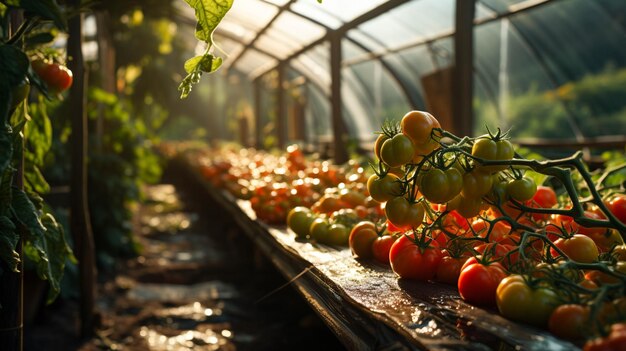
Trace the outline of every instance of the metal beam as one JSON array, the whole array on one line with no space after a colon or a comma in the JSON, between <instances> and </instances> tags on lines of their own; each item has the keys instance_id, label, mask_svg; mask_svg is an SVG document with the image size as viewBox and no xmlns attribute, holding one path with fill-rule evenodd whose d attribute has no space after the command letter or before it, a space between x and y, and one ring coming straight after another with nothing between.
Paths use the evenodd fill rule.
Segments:
<instances>
[{"instance_id":1,"label":"metal beam","mask_svg":"<svg viewBox=\"0 0 626 351\"><path fill-rule=\"evenodd\" d=\"M297 57L316 46L328 40L335 35L343 36L348 31L353 28L401 5L410 1L411 0L390 0L346 23L336 30L334 31L329 31L322 37L312 42L288 56L288 57L282 61L289 61ZM255 79L275 69L277 67L273 67L251 78Z\"/></svg>"},{"instance_id":2,"label":"metal beam","mask_svg":"<svg viewBox=\"0 0 626 351\"><path fill-rule=\"evenodd\" d=\"M349 156L346 149L346 145L347 129L344 122L342 112L343 105L342 101L341 82L341 63L342 59L341 36L338 32L333 34L330 39L330 56L331 78L331 109L333 133L333 141L334 161L338 164L342 164L348 161Z\"/></svg>"},{"instance_id":3,"label":"metal beam","mask_svg":"<svg viewBox=\"0 0 626 351\"><path fill-rule=\"evenodd\" d=\"M225 68L229 69L234 66L239 59L243 56L248 49L252 48L257 40L266 32L282 13L288 9L296 0L289 0L287 3L280 7L279 7L277 12L260 31L257 32L255 37L248 43L244 46L243 50L230 60L228 66Z\"/></svg>"},{"instance_id":4,"label":"metal beam","mask_svg":"<svg viewBox=\"0 0 626 351\"><path fill-rule=\"evenodd\" d=\"M453 29L431 36L421 37L401 45L395 47L368 53L360 56L354 57L348 60L344 61L343 66L349 66L354 65L374 59L378 59L384 56L400 52L425 44L429 44L442 39L453 37L455 33L454 27ZM474 26L482 25L510 17L520 13L521 12L531 10L560 0L540 0L538 1L528 1L517 4L514 6L509 7L509 11L490 17L474 20Z\"/></svg>"},{"instance_id":5,"label":"metal beam","mask_svg":"<svg viewBox=\"0 0 626 351\"><path fill-rule=\"evenodd\" d=\"M455 27L454 41L455 55L455 64L453 72L452 85L453 109L452 132L458 135L472 135L473 123L473 108L472 104L473 96L473 22L475 11L475 0L456 0Z\"/></svg>"}]
</instances>

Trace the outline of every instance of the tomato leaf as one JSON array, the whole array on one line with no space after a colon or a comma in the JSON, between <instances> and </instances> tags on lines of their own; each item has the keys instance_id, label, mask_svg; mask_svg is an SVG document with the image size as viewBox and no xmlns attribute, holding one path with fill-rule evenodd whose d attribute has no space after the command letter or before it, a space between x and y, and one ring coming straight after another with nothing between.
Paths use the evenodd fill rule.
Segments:
<instances>
[{"instance_id":1,"label":"tomato leaf","mask_svg":"<svg viewBox=\"0 0 626 351\"><path fill-rule=\"evenodd\" d=\"M193 85L199 83L202 73L211 73L217 70L222 64L222 58L213 55L209 52L213 45L213 33L221 21L233 4L233 0L185 0L186 3L194 9L197 22L195 34L196 38L207 43L207 52L203 55L194 57L186 61L184 67L187 75L182 81L178 88L181 93L181 99L186 98L191 91Z\"/></svg>"},{"instance_id":2,"label":"tomato leaf","mask_svg":"<svg viewBox=\"0 0 626 351\"><path fill-rule=\"evenodd\" d=\"M52 33L48 32L42 32L44 33L39 33L32 35L29 36L25 38L25 45L29 48L33 48L43 44L51 43L55 38L55 37Z\"/></svg>"},{"instance_id":3,"label":"tomato leaf","mask_svg":"<svg viewBox=\"0 0 626 351\"><path fill-rule=\"evenodd\" d=\"M16 247L19 240L19 236L16 232L16 228L13 222L7 216L0 216L0 258L4 260L13 272L18 272L18 265L20 261L19 255L16 251Z\"/></svg>"},{"instance_id":4,"label":"tomato leaf","mask_svg":"<svg viewBox=\"0 0 626 351\"><path fill-rule=\"evenodd\" d=\"M212 44L212 34L222 19L226 14L233 4L233 0L185 0L185 2L191 6L195 11L195 15L197 19L196 31L195 34L197 39Z\"/></svg>"},{"instance_id":5,"label":"tomato leaf","mask_svg":"<svg viewBox=\"0 0 626 351\"><path fill-rule=\"evenodd\" d=\"M0 216L8 216L10 213L10 207L12 199L12 192L11 188L13 180L13 176L14 170L10 168L5 171L0 179Z\"/></svg>"},{"instance_id":6,"label":"tomato leaf","mask_svg":"<svg viewBox=\"0 0 626 351\"><path fill-rule=\"evenodd\" d=\"M56 298L60 291L60 284L65 268L66 263L68 260L76 265L77 261L66 241L63 228L55 219L51 214L47 213L42 216L41 220L46 229L45 238L49 250L48 254L49 262L46 263L50 267L49 271L51 274L48 278L50 281L52 288L48 293L47 302L50 303Z\"/></svg>"},{"instance_id":7,"label":"tomato leaf","mask_svg":"<svg viewBox=\"0 0 626 351\"><path fill-rule=\"evenodd\" d=\"M4 174L6 169L9 167L13 153L12 133L10 128L7 126L2 126L0 123L0 174Z\"/></svg>"}]
</instances>

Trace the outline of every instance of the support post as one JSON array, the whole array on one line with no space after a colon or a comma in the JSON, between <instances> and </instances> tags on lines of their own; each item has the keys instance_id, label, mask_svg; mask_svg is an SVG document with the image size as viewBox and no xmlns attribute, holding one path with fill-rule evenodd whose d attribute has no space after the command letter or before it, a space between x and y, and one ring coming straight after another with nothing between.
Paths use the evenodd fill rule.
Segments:
<instances>
[{"instance_id":1,"label":"support post","mask_svg":"<svg viewBox=\"0 0 626 351\"><path fill-rule=\"evenodd\" d=\"M452 94L453 98L453 121L452 132L461 135L472 135L473 131L473 28L473 24L475 12L475 0L456 0L454 44L455 54L455 68L453 74Z\"/></svg>"},{"instance_id":2,"label":"support post","mask_svg":"<svg viewBox=\"0 0 626 351\"><path fill-rule=\"evenodd\" d=\"M347 129L344 122L342 112L341 72L342 53L341 42L341 35L335 31L330 37L330 57L331 79L331 109L333 133L333 143L334 161L338 164L342 164L348 161L349 156L346 147Z\"/></svg>"},{"instance_id":3,"label":"support post","mask_svg":"<svg viewBox=\"0 0 626 351\"><path fill-rule=\"evenodd\" d=\"M287 139L287 129L286 106L285 99L286 91L284 81L285 83L285 63L278 64L277 73L278 71L277 78L278 82L277 86L276 113L276 131L277 135L278 147L281 150L285 148Z\"/></svg>"},{"instance_id":4,"label":"support post","mask_svg":"<svg viewBox=\"0 0 626 351\"><path fill-rule=\"evenodd\" d=\"M87 152L88 148L87 141L87 119L85 107L86 101L86 79L82 53L82 36L81 32L82 22L81 14L69 19L68 56L72 59L68 62L74 76L74 80L70 93L70 109L72 133L71 138L72 143L71 160L72 164L71 183L71 212L70 225L75 244L75 251L79 264L80 294L80 333L82 337L88 337L93 333L96 278L94 243L88 208L87 179ZM80 0L71 0L70 5L76 8L80 7Z\"/></svg>"},{"instance_id":5,"label":"support post","mask_svg":"<svg viewBox=\"0 0 626 351\"><path fill-rule=\"evenodd\" d=\"M255 138L255 144L257 149L263 149L263 128L261 120L262 109L261 102L261 84L262 86L261 76L253 81L253 86L254 108L254 116L255 124L254 122Z\"/></svg>"}]
</instances>

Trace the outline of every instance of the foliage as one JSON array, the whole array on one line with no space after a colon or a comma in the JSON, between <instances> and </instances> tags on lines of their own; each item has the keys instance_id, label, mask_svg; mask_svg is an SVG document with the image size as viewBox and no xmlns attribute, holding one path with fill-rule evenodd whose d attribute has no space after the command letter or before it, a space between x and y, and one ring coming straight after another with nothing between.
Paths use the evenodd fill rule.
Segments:
<instances>
[{"instance_id":1,"label":"foliage","mask_svg":"<svg viewBox=\"0 0 626 351\"><path fill-rule=\"evenodd\" d=\"M35 122L28 114L28 107L23 101L14 106L15 88L27 78L44 93L47 91L30 69L29 57L53 36L49 30L52 24L62 31L66 29L65 17L56 2L52 0L1 0L0 5L1 22L0 55L0 252L0 257L13 272L19 270L19 261L24 260L17 251L18 241L23 241L24 256L34 263L39 276L49 281L51 286L48 301L52 300L59 293L61 280L67 258L74 259L66 242L63 231L49 211L44 209L43 202L37 192L42 193L47 191L48 187L39 170L44 158L50 147L50 122L45 112L37 114ZM25 9L25 19L21 26L9 37L9 9ZM20 182L18 169L24 164L24 191L17 186Z\"/></svg>"},{"instance_id":2,"label":"foliage","mask_svg":"<svg viewBox=\"0 0 626 351\"><path fill-rule=\"evenodd\" d=\"M195 34L197 39L206 43L207 47L203 55L196 56L186 61L184 67L187 74L179 86L181 93L181 98L186 98L191 91L193 84L199 83L202 74L215 72L222 65L222 58L214 55L212 50L214 46L213 37L213 33L220 22L226 14L233 4L233 0L185 0L185 2L195 10L195 14L198 21Z\"/></svg>"},{"instance_id":3,"label":"foliage","mask_svg":"<svg viewBox=\"0 0 626 351\"><path fill-rule=\"evenodd\" d=\"M587 76L578 81L567 83L553 90L542 92L532 89L522 95L511 97L508 110L508 124L512 126L515 137L555 138L570 138L574 135L570 123L575 123L585 136L590 137L615 134L624 129L624 120L626 116L626 69L617 70L609 67L603 73ZM496 110L487 105L477 102L477 114L488 121L498 121Z\"/></svg>"}]
</instances>

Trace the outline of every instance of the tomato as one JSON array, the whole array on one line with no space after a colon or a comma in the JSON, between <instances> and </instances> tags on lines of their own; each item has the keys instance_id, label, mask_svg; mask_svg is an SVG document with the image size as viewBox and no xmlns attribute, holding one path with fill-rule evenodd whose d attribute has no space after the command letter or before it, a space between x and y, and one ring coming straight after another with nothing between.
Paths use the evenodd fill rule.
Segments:
<instances>
[{"instance_id":1,"label":"tomato","mask_svg":"<svg viewBox=\"0 0 626 351\"><path fill-rule=\"evenodd\" d=\"M558 305L558 297L555 292L545 287L539 287L533 288L525 281L523 276L519 275L512 275L503 279L498 286L496 292L496 301L498 309L503 316L512 320L518 321L541 327L547 326L550 317L553 311Z\"/></svg>"},{"instance_id":2,"label":"tomato","mask_svg":"<svg viewBox=\"0 0 626 351\"><path fill-rule=\"evenodd\" d=\"M303 238L308 237L310 233L310 229L311 225L315 219L313 215L309 209L305 207L299 206L294 208L288 213L287 218L287 224L290 229L295 232L298 237Z\"/></svg>"},{"instance_id":3,"label":"tomato","mask_svg":"<svg viewBox=\"0 0 626 351\"><path fill-rule=\"evenodd\" d=\"M415 150L416 159L428 154L439 147L439 143L431 137L433 128L441 128L439 121L433 116L430 113L422 111L410 111L401 119L401 128L403 133L410 138L414 146Z\"/></svg>"},{"instance_id":4,"label":"tomato","mask_svg":"<svg viewBox=\"0 0 626 351\"><path fill-rule=\"evenodd\" d=\"M416 244L408 236L404 235L399 238L392 246L389 253L389 260L393 271L402 278L424 281L430 280L434 278L438 266L443 256L441 250L432 246L425 248L421 248Z\"/></svg>"},{"instance_id":5,"label":"tomato","mask_svg":"<svg viewBox=\"0 0 626 351\"><path fill-rule=\"evenodd\" d=\"M372 247L373 243L378 237L375 224L369 221L362 221L353 227L350 233L349 240L349 246L354 256L367 259L373 257L373 252Z\"/></svg>"},{"instance_id":6,"label":"tomato","mask_svg":"<svg viewBox=\"0 0 626 351\"><path fill-rule=\"evenodd\" d=\"M317 201L313 208L315 212L324 213L328 214L339 210L344 208L344 204L337 195L333 194L325 194Z\"/></svg>"},{"instance_id":7,"label":"tomato","mask_svg":"<svg viewBox=\"0 0 626 351\"><path fill-rule=\"evenodd\" d=\"M485 254L492 255L492 259L499 261L501 265L507 269L516 264L519 258L519 254L518 251L512 251L517 247L512 245L496 243L485 243L474 247L474 250L484 256Z\"/></svg>"},{"instance_id":8,"label":"tomato","mask_svg":"<svg viewBox=\"0 0 626 351\"><path fill-rule=\"evenodd\" d=\"M28 97L30 90L30 84L29 79L25 77L17 86L13 87L11 91L11 95L10 110L16 109L18 105Z\"/></svg>"},{"instance_id":9,"label":"tomato","mask_svg":"<svg viewBox=\"0 0 626 351\"><path fill-rule=\"evenodd\" d=\"M612 255L619 261L626 261L626 244L620 244L622 245L615 246L612 252Z\"/></svg>"},{"instance_id":10,"label":"tomato","mask_svg":"<svg viewBox=\"0 0 626 351\"><path fill-rule=\"evenodd\" d=\"M496 141L487 136L483 136L474 143L471 154L475 157L485 160L495 160L502 161L511 160L514 155L514 149L510 141L504 139ZM508 165L491 165L489 166L479 166L484 171L492 173L506 169Z\"/></svg>"},{"instance_id":11,"label":"tomato","mask_svg":"<svg viewBox=\"0 0 626 351\"><path fill-rule=\"evenodd\" d=\"M486 238L488 235L488 240L491 242L499 242L503 240L508 237L511 232L511 226L506 222L502 220L496 222L492 225L488 222L481 218L477 218L471 223L471 227L474 233L482 238Z\"/></svg>"},{"instance_id":12,"label":"tomato","mask_svg":"<svg viewBox=\"0 0 626 351\"><path fill-rule=\"evenodd\" d=\"M458 214L465 218L472 218L477 216L484 208L485 202L480 198L474 198L466 199L459 194L460 200L459 205L456 210Z\"/></svg>"},{"instance_id":13,"label":"tomato","mask_svg":"<svg viewBox=\"0 0 626 351\"><path fill-rule=\"evenodd\" d=\"M626 351L626 323L622 322L623 323L617 323L611 326L611 331L609 335L604 338L597 338L586 342L583 348L583 351Z\"/></svg>"},{"instance_id":14,"label":"tomato","mask_svg":"<svg viewBox=\"0 0 626 351\"><path fill-rule=\"evenodd\" d=\"M367 184L367 188L370 195L373 199L379 202L384 202L402 194L402 185L400 182L398 177L392 174L387 174L383 177L379 177L378 175L374 174L368 179Z\"/></svg>"},{"instance_id":15,"label":"tomato","mask_svg":"<svg viewBox=\"0 0 626 351\"><path fill-rule=\"evenodd\" d=\"M558 337L566 339L575 340L583 339L588 331L590 310L589 307L577 304L566 304L557 307L552 313L548 321L548 328L551 333Z\"/></svg>"},{"instance_id":16,"label":"tomato","mask_svg":"<svg viewBox=\"0 0 626 351\"><path fill-rule=\"evenodd\" d=\"M537 191L537 186L534 180L528 177L523 177L520 179L515 179L511 181L506 184L506 190L511 199L513 199L519 202L524 202L532 199Z\"/></svg>"},{"instance_id":17,"label":"tomato","mask_svg":"<svg viewBox=\"0 0 626 351\"><path fill-rule=\"evenodd\" d=\"M490 174L486 172L482 172L479 170L474 170L464 174L463 177L463 182L461 193L464 198L481 198L490 192L493 186L493 182L494 178Z\"/></svg>"},{"instance_id":18,"label":"tomato","mask_svg":"<svg viewBox=\"0 0 626 351\"><path fill-rule=\"evenodd\" d=\"M614 284L618 283L626 278L626 262L617 262L615 266L610 266L609 269L614 272L620 273L624 276L622 279L600 271L594 270L589 271L585 276L585 279L591 280L599 286L606 284Z\"/></svg>"},{"instance_id":19,"label":"tomato","mask_svg":"<svg viewBox=\"0 0 626 351\"><path fill-rule=\"evenodd\" d=\"M382 235L375 239L372 245L372 251L374 259L379 262L388 265L390 264L389 257L389 253L393 244L396 240L396 237L389 235Z\"/></svg>"},{"instance_id":20,"label":"tomato","mask_svg":"<svg viewBox=\"0 0 626 351\"><path fill-rule=\"evenodd\" d=\"M534 208L552 208L558 204L557 197L555 192L552 188L545 186L539 185L541 186L537 186L537 190L535 194L531 200L527 205ZM549 218L549 214L543 214L533 213L532 216L536 221L541 220L545 220Z\"/></svg>"},{"instance_id":21,"label":"tomato","mask_svg":"<svg viewBox=\"0 0 626 351\"><path fill-rule=\"evenodd\" d=\"M610 199L609 202L606 204L609 211L620 221L626 225L626 195L623 194L619 194Z\"/></svg>"},{"instance_id":22,"label":"tomato","mask_svg":"<svg viewBox=\"0 0 626 351\"><path fill-rule=\"evenodd\" d=\"M409 229L414 229L418 227L422 224L424 218L425 210L421 203L410 203L405 197L401 196L400 197L396 197L388 201L385 207L385 213L389 222L399 228L408 230Z\"/></svg>"},{"instance_id":23,"label":"tomato","mask_svg":"<svg viewBox=\"0 0 626 351\"><path fill-rule=\"evenodd\" d=\"M339 196L340 201L352 208L359 206L365 205L366 197L362 192L357 191L344 188L340 191Z\"/></svg>"},{"instance_id":24,"label":"tomato","mask_svg":"<svg viewBox=\"0 0 626 351\"><path fill-rule=\"evenodd\" d=\"M475 257L470 257L464 264L461 269L457 286L458 286L459 293L464 300L470 303L482 305L494 305L496 302L496 290L499 284L507 275L505 270L499 263L495 262L484 264L478 261Z\"/></svg>"},{"instance_id":25,"label":"tomato","mask_svg":"<svg viewBox=\"0 0 626 351\"><path fill-rule=\"evenodd\" d=\"M73 77L71 70L62 65L38 59L32 62L32 68L46 84L49 90L54 93L59 93L65 91L72 85Z\"/></svg>"},{"instance_id":26,"label":"tomato","mask_svg":"<svg viewBox=\"0 0 626 351\"><path fill-rule=\"evenodd\" d=\"M381 159L381 155L380 154L382 146L384 142L390 139L386 134L382 133L380 133L375 142L374 150L375 154L378 159Z\"/></svg>"},{"instance_id":27,"label":"tomato","mask_svg":"<svg viewBox=\"0 0 626 351\"><path fill-rule=\"evenodd\" d=\"M349 238L350 234L350 230L344 224L335 223L330 225L328 229L328 236L327 243L331 245L345 246L348 245Z\"/></svg>"},{"instance_id":28,"label":"tomato","mask_svg":"<svg viewBox=\"0 0 626 351\"><path fill-rule=\"evenodd\" d=\"M328 220L324 218L316 218L312 223L310 229L310 236L318 242L321 243L327 243L329 238L329 229L330 225Z\"/></svg>"},{"instance_id":29,"label":"tomato","mask_svg":"<svg viewBox=\"0 0 626 351\"><path fill-rule=\"evenodd\" d=\"M424 197L429 201L440 204L445 203L451 200L460 193L463 185L463 179L461 174L458 169L451 167L444 171L440 169L430 169L423 174L420 180L419 188Z\"/></svg>"},{"instance_id":30,"label":"tomato","mask_svg":"<svg viewBox=\"0 0 626 351\"><path fill-rule=\"evenodd\" d=\"M396 167L404 165L412 160L415 151L411 141L405 134L397 134L383 143L380 153L380 157L383 162L390 167Z\"/></svg>"},{"instance_id":31,"label":"tomato","mask_svg":"<svg viewBox=\"0 0 626 351\"><path fill-rule=\"evenodd\" d=\"M598 248L592 239L587 236L580 234L576 234L569 238L559 238L553 244L560 249L571 260L582 263L591 263L597 261L599 254ZM551 253L553 257L559 256L555 249L551 248Z\"/></svg>"},{"instance_id":32,"label":"tomato","mask_svg":"<svg viewBox=\"0 0 626 351\"><path fill-rule=\"evenodd\" d=\"M461 268L466 259L461 257L452 257L448 255L445 255L440 262L437 268L435 279L440 282L448 284L456 285L461 271Z\"/></svg>"}]
</instances>

